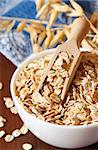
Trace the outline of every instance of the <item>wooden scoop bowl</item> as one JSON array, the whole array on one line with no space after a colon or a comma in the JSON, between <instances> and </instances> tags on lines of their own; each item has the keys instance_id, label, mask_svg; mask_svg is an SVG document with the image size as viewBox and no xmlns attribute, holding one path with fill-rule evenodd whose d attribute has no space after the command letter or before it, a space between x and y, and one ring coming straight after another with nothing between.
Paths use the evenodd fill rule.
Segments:
<instances>
[{"instance_id":1,"label":"wooden scoop bowl","mask_svg":"<svg viewBox=\"0 0 98 150\"><path fill-rule=\"evenodd\" d=\"M61 100L64 100L66 94L72 81L74 77L78 67L82 58L82 51L81 53L79 49L80 47L81 42L85 37L86 35L89 31L90 27L89 22L83 17L81 17L77 19L73 22L71 33L69 39L64 43L58 46L56 51L47 68L40 83L39 84L37 91L38 92L42 89L43 85L43 84L45 80L48 75L49 71L53 65L57 57L60 52L65 51L70 55L73 56L73 60L70 67L68 72L69 76L66 78L65 79L63 89L61 95Z\"/></svg>"}]
</instances>

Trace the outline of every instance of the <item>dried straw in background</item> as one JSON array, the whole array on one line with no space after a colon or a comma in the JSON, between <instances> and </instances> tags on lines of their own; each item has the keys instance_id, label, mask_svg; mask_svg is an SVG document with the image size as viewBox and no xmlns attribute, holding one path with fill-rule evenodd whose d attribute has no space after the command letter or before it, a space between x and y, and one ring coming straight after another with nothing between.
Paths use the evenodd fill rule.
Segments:
<instances>
[{"instance_id":1,"label":"dried straw in background","mask_svg":"<svg viewBox=\"0 0 98 150\"><path fill-rule=\"evenodd\" d=\"M45 0L37 0L35 1L36 3L36 8L38 12L44 4Z\"/></svg>"},{"instance_id":2,"label":"dried straw in background","mask_svg":"<svg viewBox=\"0 0 98 150\"><path fill-rule=\"evenodd\" d=\"M19 24L17 28L17 32L21 32L24 28L26 24L26 20L22 20L20 24Z\"/></svg>"},{"instance_id":3,"label":"dried straw in background","mask_svg":"<svg viewBox=\"0 0 98 150\"><path fill-rule=\"evenodd\" d=\"M52 6L51 7L55 10L59 12L61 12L65 13L71 10L71 8L66 4L61 5L63 4L61 4L55 3L50 5Z\"/></svg>"},{"instance_id":4,"label":"dried straw in background","mask_svg":"<svg viewBox=\"0 0 98 150\"><path fill-rule=\"evenodd\" d=\"M48 23L47 29L48 27L49 29L56 20L58 15L58 11L54 10L52 10L50 16L49 25Z\"/></svg>"},{"instance_id":5,"label":"dried straw in background","mask_svg":"<svg viewBox=\"0 0 98 150\"><path fill-rule=\"evenodd\" d=\"M58 31L57 34L55 34L54 38L52 40L49 45L49 48L55 47L59 41L63 38L64 34L64 31Z\"/></svg>"},{"instance_id":6,"label":"dried straw in background","mask_svg":"<svg viewBox=\"0 0 98 150\"><path fill-rule=\"evenodd\" d=\"M53 37L53 34L51 30L49 29L48 28L46 35L47 33L47 36L43 44L43 48L45 49L48 48L49 45Z\"/></svg>"},{"instance_id":7,"label":"dried straw in background","mask_svg":"<svg viewBox=\"0 0 98 150\"><path fill-rule=\"evenodd\" d=\"M6 28L6 32L10 32L15 25L16 21L14 19L9 25L7 29Z\"/></svg>"},{"instance_id":8,"label":"dried straw in background","mask_svg":"<svg viewBox=\"0 0 98 150\"><path fill-rule=\"evenodd\" d=\"M71 28L72 25L60 24L59 22L59 24L55 22L58 17L59 14L61 13L65 13L67 17L78 17L83 16L89 21L91 30L90 31L85 40L84 39L81 46L85 48L87 48L91 50L96 49L98 49L98 13L96 12L93 13L90 20L87 17L83 9L78 3L73 0L69 0L71 4L72 5L69 5L65 3L62 2L62 0L46 0L48 1L42 0L36 0L37 15L35 16L40 19L39 20L29 19L19 18L7 17L3 17L5 16L0 17L0 32L10 32L14 27L18 22L18 24L16 30L16 31L20 32L24 31L28 33L30 36L31 43L32 45L32 49L34 49L34 52L39 52L43 50L41 49L52 48L61 43L62 43L69 37Z\"/></svg>"}]
</instances>

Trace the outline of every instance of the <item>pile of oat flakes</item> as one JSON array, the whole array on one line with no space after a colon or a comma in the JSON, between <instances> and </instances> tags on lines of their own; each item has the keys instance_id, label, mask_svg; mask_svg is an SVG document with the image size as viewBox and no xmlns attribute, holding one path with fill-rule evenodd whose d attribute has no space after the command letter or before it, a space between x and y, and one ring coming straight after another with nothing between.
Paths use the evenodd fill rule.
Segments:
<instances>
[{"instance_id":1,"label":"pile of oat flakes","mask_svg":"<svg viewBox=\"0 0 98 150\"><path fill-rule=\"evenodd\" d=\"M60 100L61 91L63 86L64 80L67 77L68 73L67 69L70 67L71 59L72 58L68 57L66 53L60 53L52 68L48 74L48 76L44 84L42 89L38 95L37 93L37 99L36 96L36 90L42 77L45 70L51 58L51 55L46 56L37 60L34 60L29 64L20 72L19 77L19 78L16 82L16 97L19 102L20 102L21 106L34 116L40 119L54 124L65 125L79 125L90 124L96 122L98 122L98 56L87 57L83 59L79 67L73 82L71 86L63 103L64 104L60 104L61 98Z\"/></svg>"},{"instance_id":2,"label":"pile of oat flakes","mask_svg":"<svg viewBox=\"0 0 98 150\"><path fill-rule=\"evenodd\" d=\"M7 134L7 133L4 129L6 123L7 121L7 119L5 117L1 116L1 113L0 116L0 139L3 138L5 142L9 143L10 142L11 142L22 135L26 135L28 132L29 131L25 124L23 124L21 128L16 129L12 131L12 133ZM14 103L11 97L3 97L4 104L7 109L10 109L10 112L15 115L17 115L17 111L14 105ZM26 150L31 150L32 148L32 144L28 143L23 143L22 146L23 149ZM0 91L2 91L4 86L3 82L0 81ZM3 129L1 129L2 127Z\"/></svg>"}]
</instances>

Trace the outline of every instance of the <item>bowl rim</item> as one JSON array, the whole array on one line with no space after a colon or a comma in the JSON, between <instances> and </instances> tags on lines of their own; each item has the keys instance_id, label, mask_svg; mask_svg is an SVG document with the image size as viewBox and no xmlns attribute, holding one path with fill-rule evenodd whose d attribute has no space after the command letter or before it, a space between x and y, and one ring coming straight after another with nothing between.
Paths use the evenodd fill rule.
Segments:
<instances>
[{"instance_id":1,"label":"bowl rim","mask_svg":"<svg viewBox=\"0 0 98 150\"><path fill-rule=\"evenodd\" d=\"M39 121L40 123L44 123L44 124L59 128L74 129L78 129L89 128L98 127L98 122L97 122L91 124L83 125L77 125L73 126L75 125L70 126L62 125L55 124L48 122L42 120L38 118L33 116L33 115L28 113L19 103L17 99L16 100L15 89L14 91L15 87L15 79L17 78L19 71L23 69L28 63L32 62L32 60L38 59L45 56L46 55L48 55L52 53L52 54L55 53L55 48L48 50L46 50L37 54L31 54L25 61L20 64L13 74L11 79L10 86L11 95L14 101L17 101L17 102L19 106L20 107L21 107L22 111L23 111L28 115L34 119ZM84 50L83 48L80 50Z\"/></svg>"}]
</instances>

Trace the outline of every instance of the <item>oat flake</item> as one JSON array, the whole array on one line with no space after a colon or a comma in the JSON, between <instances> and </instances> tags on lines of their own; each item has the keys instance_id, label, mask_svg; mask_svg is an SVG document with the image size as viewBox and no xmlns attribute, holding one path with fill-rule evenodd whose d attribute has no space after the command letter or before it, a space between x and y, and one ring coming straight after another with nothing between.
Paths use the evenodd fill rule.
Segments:
<instances>
[{"instance_id":1,"label":"oat flake","mask_svg":"<svg viewBox=\"0 0 98 150\"><path fill-rule=\"evenodd\" d=\"M24 143L22 146L23 149L26 150L31 150L32 149L32 145L28 143Z\"/></svg>"}]
</instances>

